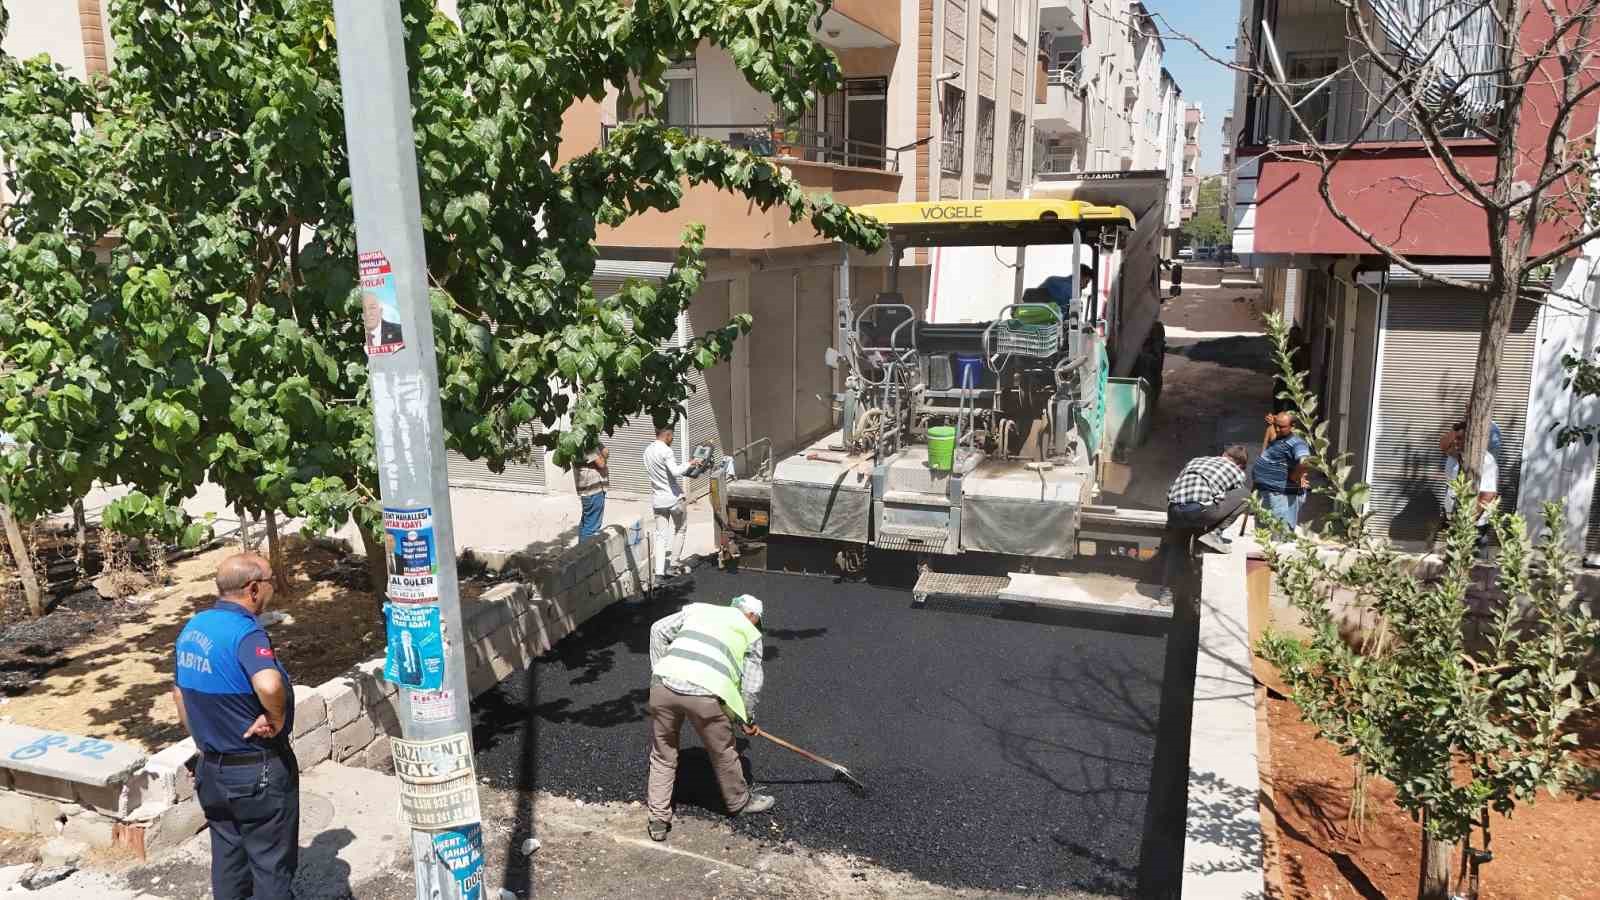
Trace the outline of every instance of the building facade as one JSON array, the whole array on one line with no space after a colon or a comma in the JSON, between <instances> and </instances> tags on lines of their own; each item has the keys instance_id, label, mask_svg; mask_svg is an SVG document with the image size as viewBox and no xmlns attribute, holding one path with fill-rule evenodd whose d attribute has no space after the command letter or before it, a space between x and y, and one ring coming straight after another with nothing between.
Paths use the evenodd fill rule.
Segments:
<instances>
[{"instance_id":1,"label":"building facade","mask_svg":"<svg viewBox=\"0 0 1600 900\"><path fill-rule=\"evenodd\" d=\"M1185 106L1181 99L1181 90L1169 72L1163 69L1161 73L1161 114L1159 122L1159 132L1162 145L1162 154L1157 167L1166 173L1168 186L1163 254L1170 257L1174 253L1177 234L1183 222L1182 210L1183 146L1180 139Z\"/></svg>"},{"instance_id":2,"label":"building facade","mask_svg":"<svg viewBox=\"0 0 1600 900\"><path fill-rule=\"evenodd\" d=\"M1234 118L1225 137L1235 160L1228 173L1235 252L1260 274L1270 305L1296 325L1310 352L1310 378L1336 450L1351 454L1355 477L1369 482L1372 528L1402 544L1429 542L1440 518L1445 483L1437 436L1465 415L1487 303L1481 294L1442 286L1396 266L1332 216L1318 191L1321 171L1301 149L1309 137L1322 142L1358 141L1359 152L1332 170L1328 188L1336 203L1364 229L1434 272L1467 281L1488 279L1487 234L1483 213L1445 183L1436 162L1403 118L1368 109L1370 76L1348 51L1343 11L1330 0L1242 0L1239 61L1254 67L1268 29L1288 79L1328 79L1321 89L1301 98L1296 108L1316 134L1307 135L1276 96L1240 75L1235 88ZM1576 403L1562 385L1562 355L1587 351L1600 324L1582 303L1526 302L1515 312L1491 415L1503 435L1497 457L1503 506L1523 513L1536 528L1544 501L1565 502L1567 538L1574 546L1600 551L1594 447L1556 447L1554 425L1594 422L1594 403ZM1539 159L1554 100L1529 91L1519 135L1521 157ZM1593 247L1560 263L1550 277L1554 289L1592 304ZM1454 156L1471 171L1491 172L1498 143L1466 123L1450 140ZM1374 28L1402 34L1409 17L1426 16L1440 0L1409 0L1370 7ZM1493 80L1467 78L1460 84L1488 108L1500 101ZM1550 32L1549 18L1536 11L1522 25L1524 42ZM1583 133L1594 129L1593 97L1574 121ZM1535 250L1553 247L1556 228L1537 231ZM1464 26L1494 31L1498 25L1488 13ZM1489 61L1464 60L1465 72L1492 70ZM1480 44L1490 49L1502 38L1492 35Z\"/></svg>"},{"instance_id":3,"label":"building facade","mask_svg":"<svg viewBox=\"0 0 1600 900\"><path fill-rule=\"evenodd\" d=\"M1197 212L1201 147L1200 142L1204 121L1203 112L1200 103L1192 103L1184 106L1182 165L1180 192L1180 217L1184 222L1193 217Z\"/></svg>"}]
</instances>

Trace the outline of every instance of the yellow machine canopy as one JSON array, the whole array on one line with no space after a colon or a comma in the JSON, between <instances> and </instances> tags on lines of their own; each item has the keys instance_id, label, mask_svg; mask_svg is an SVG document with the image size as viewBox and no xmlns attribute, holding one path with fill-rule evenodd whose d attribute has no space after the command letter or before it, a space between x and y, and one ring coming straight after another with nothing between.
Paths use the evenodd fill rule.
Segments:
<instances>
[{"instance_id":1,"label":"yellow machine canopy","mask_svg":"<svg viewBox=\"0 0 1600 900\"><path fill-rule=\"evenodd\" d=\"M1078 200L1050 199L991 199L871 204L854 207L855 212L876 218L889 229L891 243L900 246L1016 246L1071 243L1076 228L1085 242L1094 241L1104 229L1135 228L1135 215L1126 206L1104 206Z\"/></svg>"}]
</instances>

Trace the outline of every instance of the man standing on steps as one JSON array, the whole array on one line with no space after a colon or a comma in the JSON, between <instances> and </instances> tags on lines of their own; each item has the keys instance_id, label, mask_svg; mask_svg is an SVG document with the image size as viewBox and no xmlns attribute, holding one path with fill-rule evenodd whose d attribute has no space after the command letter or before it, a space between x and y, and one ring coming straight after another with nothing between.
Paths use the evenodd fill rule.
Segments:
<instances>
[{"instance_id":1,"label":"man standing on steps","mask_svg":"<svg viewBox=\"0 0 1600 900\"><path fill-rule=\"evenodd\" d=\"M172 691L179 717L202 754L195 772L197 798L211 830L212 893L215 900L288 900L297 866L299 831L298 765L289 743L295 708L290 681L258 619L274 595L274 582L269 560L254 554L237 554L222 561L215 576L220 600L188 621L176 642L176 684Z\"/></svg>"},{"instance_id":2,"label":"man standing on steps","mask_svg":"<svg viewBox=\"0 0 1600 900\"><path fill-rule=\"evenodd\" d=\"M1242 514L1249 493L1243 474L1248 464L1248 452L1240 445L1231 445L1219 456L1198 457L1188 462L1169 488L1167 522L1160 553L1164 567L1162 601L1170 603L1195 538L1211 549L1224 553L1231 549L1231 540L1216 532L1224 530Z\"/></svg>"},{"instance_id":3,"label":"man standing on steps","mask_svg":"<svg viewBox=\"0 0 1600 900\"><path fill-rule=\"evenodd\" d=\"M1266 418L1268 429L1266 443L1261 454L1254 463L1251 471L1255 491L1270 514L1292 530L1297 527L1300 508L1309 489L1311 447L1307 441L1295 432L1295 415L1287 411L1268 414Z\"/></svg>"},{"instance_id":4,"label":"man standing on steps","mask_svg":"<svg viewBox=\"0 0 1600 900\"><path fill-rule=\"evenodd\" d=\"M580 499L581 515L578 538L581 542L597 534L602 526L608 485L608 449L603 445L573 465L575 488Z\"/></svg>"},{"instance_id":5,"label":"man standing on steps","mask_svg":"<svg viewBox=\"0 0 1600 900\"><path fill-rule=\"evenodd\" d=\"M679 464L672 450L675 429L670 421L658 427L657 438L643 452L643 463L651 484L654 527L653 568L657 581L688 572L681 562L687 529L687 501L682 490L681 477L698 477L699 465L696 461Z\"/></svg>"},{"instance_id":6,"label":"man standing on steps","mask_svg":"<svg viewBox=\"0 0 1600 900\"><path fill-rule=\"evenodd\" d=\"M745 736L756 736L753 711L763 684L762 601L750 595L739 595L727 606L695 603L654 623L650 633L651 682L648 705L651 727L647 797L649 837L664 841L670 828L681 729L686 718L697 731L706 750L728 812L734 816L769 811L776 802L771 796L752 792L746 783L735 744L733 721L738 720Z\"/></svg>"}]
</instances>

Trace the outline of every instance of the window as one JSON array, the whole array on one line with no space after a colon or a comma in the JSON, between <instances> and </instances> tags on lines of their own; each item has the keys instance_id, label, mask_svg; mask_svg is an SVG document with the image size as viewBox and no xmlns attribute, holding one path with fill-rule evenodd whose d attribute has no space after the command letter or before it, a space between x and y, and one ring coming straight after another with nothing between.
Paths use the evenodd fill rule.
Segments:
<instances>
[{"instance_id":1,"label":"window","mask_svg":"<svg viewBox=\"0 0 1600 900\"><path fill-rule=\"evenodd\" d=\"M1021 183L1024 172L1024 163L1027 137L1026 132L1026 117L1021 113L1011 113L1008 147L1008 180L1013 186Z\"/></svg>"},{"instance_id":2,"label":"window","mask_svg":"<svg viewBox=\"0 0 1600 900\"><path fill-rule=\"evenodd\" d=\"M664 113L661 117L666 124L673 126L693 126L696 122L696 93L695 70L691 62L688 66L677 66L666 72L667 86Z\"/></svg>"},{"instance_id":3,"label":"window","mask_svg":"<svg viewBox=\"0 0 1600 900\"><path fill-rule=\"evenodd\" d=\"M958 176L963 173L965 107L963 90L948 83L945 87L941 115L941 171L945 174Z\"/></svg>"},{"instance_id":4,"label":"window","mask_svg":"<svg viewBox=\"0 0 1600 900\"><path fill-rule=\"evenodd\" d=\"M975 176L986 180L992 178L995 152L995 100L980 96L978 101L977 120L977 142L975 150Z\"/></svg>"},{"instance_id":5,"label":"window","mask_svg":"<svg viewBox=\"0 0 1600 900\"><path fill-rule=\"evenodd\" d=\"M693 58L673 64L665 74L665 95L662 103L655 110L646 113L642 99L635 95L640 101L623 117L626 121L653 116L668 125L687 128L696 124L696 72Z\"/></svg>"}]
</instances>

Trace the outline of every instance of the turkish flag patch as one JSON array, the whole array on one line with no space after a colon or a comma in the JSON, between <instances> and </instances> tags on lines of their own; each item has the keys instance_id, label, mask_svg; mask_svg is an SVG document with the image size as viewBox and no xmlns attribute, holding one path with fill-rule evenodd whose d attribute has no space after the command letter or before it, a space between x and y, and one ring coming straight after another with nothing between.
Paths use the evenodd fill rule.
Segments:
<instances>
[{"instance_id":1,"label":"turkish flag patch","mask_svg":"<svg viewBox=\"0 0 1600 900\"><path fill-rule=\"evenodd\" d=\"M273 658L273 650L269 647L264 646L255 648L255 652L258 657L269 658Z\"/></svg>"}]
</instances>

